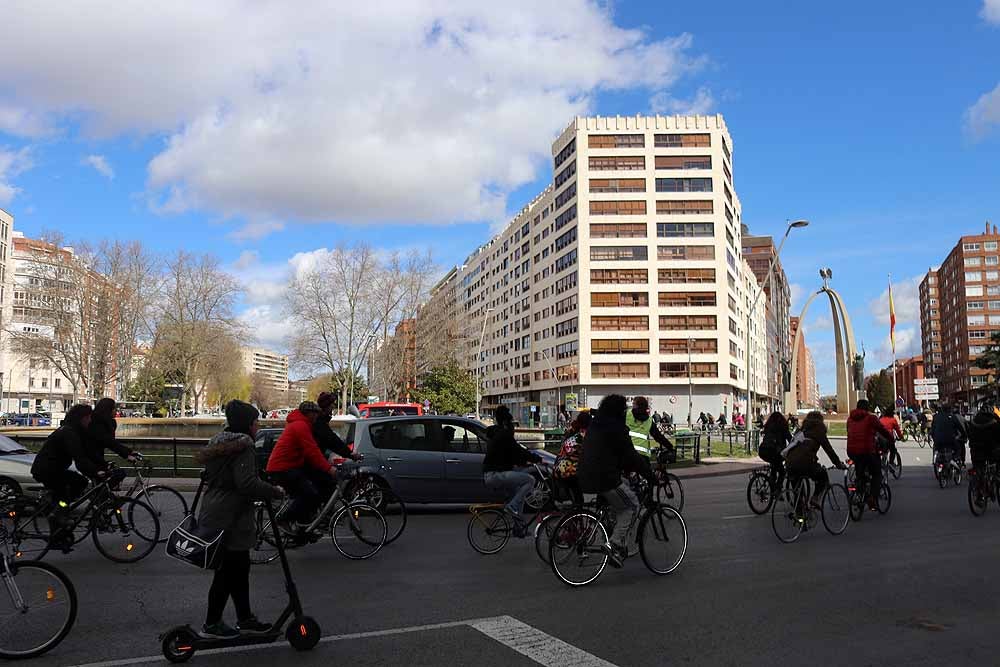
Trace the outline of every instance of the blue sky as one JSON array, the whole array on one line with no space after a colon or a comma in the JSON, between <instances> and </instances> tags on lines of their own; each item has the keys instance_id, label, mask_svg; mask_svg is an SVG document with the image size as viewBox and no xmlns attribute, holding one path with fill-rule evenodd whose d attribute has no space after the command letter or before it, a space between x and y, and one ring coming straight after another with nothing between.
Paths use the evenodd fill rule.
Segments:
<instances>
[{"instance_id":1,"label":"blue sky","mask_svg":"<svg viewBox=\"0 0 1000 667\"><path fill-rule=\"evenodd\" d=\"M277 320L277 285L293 257L359 237L386 248L431 247L442 266L458 262L551 178L547 157L551 139L577 113L722 112L734 137L734 175L745 219L754 233L781 233L786 219L805 217L813 224L789 240L783 261L798 294L818 287L817 268L830 265L873 363L887 360L884 294L887 273L894 275L902 352L919 351L915 280L946 255L959 234L980 232L987 219L1000 220L1000 0L799 3L773 1L697 3L615 1L612 10L575 0L551 8L516 2L502 8L398 5L399 20L387 23L376 9L333 14L318 6L293 17L267 2L250 11L233 0L207 8L191 5L150 14L106 4L91 11L12 9L0 57L0 202L27 235L57 228L71 238L140 237L156 248L215 252L249 283L248 316ZM806 320L824 392L833 391L829 315L817 312ZM264 342L279 343L283 330L277 324L264 334ZM65 49L78 33L93 37L79 49Z\"/></svg>"}]
</instances>

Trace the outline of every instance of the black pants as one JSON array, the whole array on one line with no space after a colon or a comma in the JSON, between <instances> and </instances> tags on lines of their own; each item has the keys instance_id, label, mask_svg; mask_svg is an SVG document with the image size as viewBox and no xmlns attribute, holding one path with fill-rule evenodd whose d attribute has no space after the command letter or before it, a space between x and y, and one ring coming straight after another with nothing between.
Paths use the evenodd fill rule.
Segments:
<instances>
[{"instance_id":1,"label":"black pants","mask_svg":"<svg viewBox=\"0 0 1000 667\"><path fill-rule=\"evenodd\" d=\"M801 478L806 477L810 479L814 482L814 489L813 498L820 499L829 485L829 476L825 467L817 462L812 464L794 467L789 466L788 471L789 476L795 478Z\"/></svg>"},{"instance_id":2,"label":"black pants","mask_svg":"<svg viewBox=\"0 0 1000 667\"><path fill-rule=\"evenodd\" d=\"M780 452L771 448L762 448L758 450L761 459L770 464L770 477L773 488L779 489L783 486L785 473L784 459L781 456Z\"/></svg>"},{"instance_id":3,"label":"black pants","mask_svg":"<svg viewBox=\"0 0 1000 667\"><path fill-rule=\"evenodd\" d=\"M232 598L238 621L244 621L253 616L250 606L249 593L250 551L226 551L223 555L221 565L215 572L208 599L208 609L206 617L206 625L212 625L221 621L228 600Z\"/></svg>"},{"instance_id":4,"label":"black pants","mask_svg":"<svg viewBox=\"0 0 1000 667\"><path fill-rule=\"evenodd\" d=\"M881 488L882 480L881 459L879 454L859 454L855 455L850 455L855 465L857 485L860 489L861 483L866 475L870 483L869 490L869 501L876 502Z\"/></svg>"},{"instance_id":5,"label":"black pants","mask_svg":"<svg viewBox=\"0 0 1000 667\"><path fill-rule=\"evenodd\" d=\"M293 500L281 519L302 522L309 521L318 507L332 495L336 488L336 480L328 473L320 471L314 468L300 468L269 475L274 483L283 487Z\"/></svg>"},{"instance_id":6,"label":"black pants","mask_svg":"<svg viewBox=\"0 0 1000 667\"><path fill-rule=\"evenodd\" d=\"M71 503L81 497L88 484L87 477L68 469L63 471L42 476L36 478L45 488L52 493L56 501Z\"/></svg>"}]
</instances>

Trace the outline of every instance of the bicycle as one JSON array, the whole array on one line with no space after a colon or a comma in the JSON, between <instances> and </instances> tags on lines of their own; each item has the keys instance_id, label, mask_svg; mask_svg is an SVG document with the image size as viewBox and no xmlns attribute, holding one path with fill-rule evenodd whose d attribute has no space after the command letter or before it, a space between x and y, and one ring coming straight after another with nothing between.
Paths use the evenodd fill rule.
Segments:
<instances>
[{"instance_id":1,"label":"bicycle","mask_svg":"<svg viewBox=\"0 0 1000 667\"><path fill-rule=\"evenodd\" d=\"M831 482L823 494L818 511L811 501L812 495L812 480L807 477L800 477L794 480L787 475L784 487L774 500L772 508L772 528L777 538L784 543L794 543L803 532L807 532L817 525L817 511L825 528L829 534L836 536L844 533L850 518L850 500L847 489L844 484ZM835 466L827 470L837 470Z\"/></svg>"},{"instance_id":2,"label":"bicycle","mask_svg":"<svg viewBox=\"0 0 1000 667\"><path fill-rule=\"evenodd\" d=\"M934 473L941 489L945 489L951 481L956 486L960 486L966 473L966 468L964 463L960 463L955 459L952 450L942 450L937 453L934 464Z\"/></svg>"},{"instance_id":3,"label":"bicycle","mask_svg":"<svg viewBox=\"0 0 1000 667\"><path fill-rule=\"evenodd\" d=\"M907 442L909 439L919 443L922 437L920 426L915 422L906 422L902 430L902 436L900 439L901 442Z\"/></svg>"},{"instance_id":4,"label":"bicycle","mask_svg":"<svg viewBox=\"0 0 1000 667\"><path fill-rule=\"evenodd\" d=\"M901 457L897 448L887 446L880 450L880 456L884 479L889 475L894 479L898 480L902 475L902 468Z\"/></svg>"},{"instance_id":5,"label":"bicycle","mask_svg":"<svg viewBox=\"0 0 1000 667\"><path fill-rule=\"evenodd\" d=\"M770 511L780 490L779 481L783 475L776 473L769 464L755 469L750 472L747 488L747 500L752 512L757 515L762 515Z\"/></svg>"},{"instance_id":6,"label":"bicycle","mask_svg":"<svg viewBox=\"0 0 1000 667\"><path fill-rule=\"evenodd\" d=\"M386 545L393 543L399 538L406 528L408 516L406 505L383 479L374 474L364 473L359 472L344 492L350 502L362 502L376 508L381 513L387 524L387 534Z\"/></svg>"},{"instance_id":7,"label":"bicycle","mask_svg":"<svg viewBox=\"0 0 1000 667\"><path fill-rule=\"evenodd\" d=\"M168 532L181 523L188 514L188 505L181 493L169 486L148 483L148 479L152 474L154 467L152 463L144 459L141 454L135 453L138 460L132 463L134 477L129 489L120 495L140 499L153 509L159 519L162 531L159 543L166 543Z\"/></svg>"},{"instance_id":8,"label":"bicycle","mask_svg":"<svg viewBox=\"0 0 1000 667\"><path fill-rule=\"evenodd\" d=\"M977 517L984 515L991 500L996 504L1000 504L1000 466L994 461L989 461L980 472L976 467L968 471L968 500L970 509L973 515Z\"/></svg>"},{"instance_id":9,"label":"bicycle","mask_svg":"<svg viewBox=\"0 0 1000 667\"><path fill-rule=\"evenodd\" d=\"M317 542L328 532L337 551L349 560L364 560L376 555L387 542L388 530L386 522L379 510L369 504L348 499L344 490L359 472L354 471L338 482L335 491L317 513L311 523L298 534L285 536L281 544L284 549L293 549ZM259 500L255 504L256 540L250 556L252 564L261 565L270 563L279 558L280 554L266 504ZM280 516L293 501L289 498L282 504L275 516Z\"/></svg>"},{"instance_id":10,"label":"bicycle","mask_svg":"<svg viewBox=\"0 0 1000 667\"><path fill-rule=\"evenodd\" d=\"M863 517L865 508L869 498L871 482L867 474L858 482L856 469L853 462L849 460L845 480L850 501L850 516L853 521L860 521ZM892 497L890 488L884 477L878 495L875 499L875 508L880 515L886 514L891 507Z\"/></svg>"},{"instance_id":11,"label":"bicycle","mask_svg":"<svg viewBox=\"0 0 1000 667\"><path fill-rule=\"evenodd\" d=\"M567 585L577 587L586 585L596 580L606 568L608 560L609 535L608 524L613 522L615 512L605 504L597 503L593 508L581 507L567 513L558 524L550 541L550 562L554 574ZM654 574L666 575L676 571L685 557L688 544L688 531L682 515L675 509L655 501L652 486L643 497L641 509L635 513L627 531L629 549L626 557L632 557L637 551L647 568Z\"/></svg>"},{"instance_id":12,"label":"bicycle","mask_svg":"<svg viewBox=\"0 0 1000 667\"><path fill-rule=\"evenodd\" d=\"M6 595L0 593L0 659L25 659L39 656L55 648L70 632L76 620L78 605L75 589L69 578L55 566L36 560L18 560L12 543L10 530L17 514L12 502L4 502L1 509L4 518L0 522L0 575Z\"/></svg>"},{"instance_id":13,"label":"bicycle","mask_svg":"<svg viewBox=\"0 0 1000 667\"><path fill-rule=\"evenodd\" d=\"M124 477L124 472L112 466L104 479L95 484L81 497L71 503L56 502L48 491L37 498L21 496L13 500L13 506L8 515L13 521L11 540L19 553L24 541L40 541L45 543L36 560L40 560L55 548L67 553L90 534L98 551L109 560L119 563L136 563L150 554L160 540L160 524L155 512L149 505L134 498L116 495L115 491ZM82 531L77 531L89 519ZM51 532L53 524L57 528Z\"/></svg>"}]
</instances>

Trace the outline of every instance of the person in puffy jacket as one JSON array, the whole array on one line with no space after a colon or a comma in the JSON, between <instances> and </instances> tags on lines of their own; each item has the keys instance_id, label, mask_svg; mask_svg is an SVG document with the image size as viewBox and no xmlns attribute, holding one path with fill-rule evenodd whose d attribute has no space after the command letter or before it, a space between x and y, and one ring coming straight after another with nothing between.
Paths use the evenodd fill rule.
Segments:
<instances>
[{"instance_id":1,"label":"person in puffy jacket","mask_svg":"<svg viewBox=\"0 0 1000 667\"><path fill-rule=\"evenodd\" d=\"M483 462L483 472L485 485L490 489L504 492L509 498L505 508L514 522L514 533L516 537L525 537L527 525L521 517L524 500L531 492L535 485L535 479L531 474L515 469L542 460L539 456L529 451L516 442L513 417L507 406L499 406L494 413L495 424L487 429L487 450Z\"/></svg>"},{"instance_id":2,"label":"person in puffy jacket","mask_svg":"<svg viewBox=\"0 0 1000 667\"><path fill-rule=\"evenodd\" d=\"M292 502L279 519L279 523L287 532L298 532L309 525L317 508L336 488L336 470L320 449L313 435L313 427L322 412L317 404L306 400L286 417L286 427L274 447L267 463L266 471L275 482L283 487L292 498Z\"/></svg>"},{"instance_id":3,"label":"person in puffy jacket","mask_svg":"<svg viewBox=\"0 0 1000 667\"><path fill-rule=\"evenodd\" d=\"M859 480L863 474L869 478L869 508L877 509L877 498L882 484L881 462L876 439L879 435L889 441L893 435L884 427L876 416L870 412L870 403L863 399L858 401L856 409L850 413L847 422L847 454L854 462Z\"/></svg>"},{"instance_id":4,"label":"person in puffy jacket","mask_svg":"<svg viewBox=\"0 0 1000 667\"><path fill-rule=\"evenodd\" d=\"M256 525L254 517L254 501L280 499L284 494L281 488L265 483L258 475L254 441L259 413L251 404L233 400L225 408L227 423L226 429L211 439L207 446L196 453L195 460L204 466L203 476L205 487L198 506L198 525L210 531L224 530L222 562L216 570L209 593L205 624L200 634L207 638L233 638L245 634L260 634L270 630L270 624L259 621L252 612L249 593L250 551L256 543ZM225 608L231 598L235 609L238 623L234 629L222 621Z\"/></svg>"},{"instance_id":5,"label":"person in puffy jacket","mask_svg":"<svg viewBox=\"0 0 1000 667\"><path fill-rule=\"evenodd\" d=\"M799 443L790 449L786 457L787 472L791 478L808 477L814 481L814 489L810 503L817 509L821 509L820 503L824 493L829 485L829 478L826 468L819 463L818 452L821 447L831 462L839 469L847 468L839 458L829 441L825 422L821 412L813 411L806 416L802 423L801 433L803 437Z\"/></svg>"}]
</instances>

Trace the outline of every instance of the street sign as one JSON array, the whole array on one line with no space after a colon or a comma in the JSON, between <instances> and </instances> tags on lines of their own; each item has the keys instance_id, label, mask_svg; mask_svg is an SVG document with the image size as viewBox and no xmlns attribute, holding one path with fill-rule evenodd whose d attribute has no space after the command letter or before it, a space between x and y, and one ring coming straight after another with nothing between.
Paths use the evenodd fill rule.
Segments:
<instances>
[{"instance_id":1,"label":"street sign","mask_svg":"<svg viewBox=\"0 0 1000 667\"><path fill-rule=\"evenodd\" d=\"M922 378L920 379L914 379L913 381L914 387L927 386L938 386L938 378Z\"/></svg>"},{"instance_id":2,"label":"street sign","mask_svg":"<svg viewBox=\"0 0 1000 667\"><path fill-rule=\"evenodd\" d=\"M573 393L567 393L564 398L564 402L565 408L567 412L573 412L578 409L578 405L577 401L578 399L577 394Z\"/></svg>"},{"instance_id":3,"label":"street sign","mask_svg":"<svg viewBox=\"0 0 1000 667\"><path fill-rule=\"evenodd\" d=\"M914 396L917 400L922 401L939 400L939 391L938 380L935 378L923 378L921 379L914 379Z\"/></svg>"},{"instance_id":4,"label":"street sign","mask_svg":"<svg viewBox=\"0 0 1000 667\"><path fill-rule=\"evenodd\" d=\"M423 403L423 406L425 410L430 408L431 403L430 403L429 399L425 399Z\"/></svg>"},{"instance_id":5,"label":"street sign","mask_svg":"<svg viewBox=\"0 0 1000 667\"><path fill-rule=\"evenodd\" d=\"M904 408L905 406L905 402L904 400L901 396L896 398L896 407L899 408Z\"/></svg>"}]
</instances>

